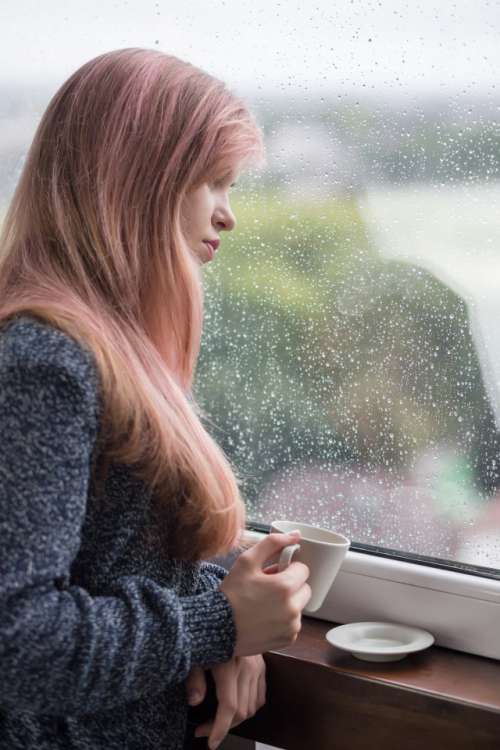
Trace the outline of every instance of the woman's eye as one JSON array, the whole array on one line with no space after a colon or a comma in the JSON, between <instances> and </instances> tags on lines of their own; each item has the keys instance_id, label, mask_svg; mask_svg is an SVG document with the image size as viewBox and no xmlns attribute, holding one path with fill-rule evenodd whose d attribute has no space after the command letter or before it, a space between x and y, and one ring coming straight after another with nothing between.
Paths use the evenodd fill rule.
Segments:
<instances>
[{"instance_id":1,"label":"woman's eye","mask_svg":"<svg viewBox=\"0 0 500 750\"><path fill-rule=\"evenodd\" d=\"M236 186L237 185L237 181L228 184L230 177L231 176L227 174L223 176L214 180L213 182L213 186L219 188L223 188L227 186L227 187L232 188Z\"/></svg>"}]
</instances>

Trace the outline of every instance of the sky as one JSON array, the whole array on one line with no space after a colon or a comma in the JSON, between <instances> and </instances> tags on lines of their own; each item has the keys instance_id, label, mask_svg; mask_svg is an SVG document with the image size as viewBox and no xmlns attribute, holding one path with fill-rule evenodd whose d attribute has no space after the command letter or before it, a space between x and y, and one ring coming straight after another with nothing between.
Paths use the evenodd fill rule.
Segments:
<instances>
[{"instance_id":1,"label":"sky","mask_svg":"<svg viewBox=\"0 0 500 750\"><path fill-rule=\"evenodd\" d=\"M110 49L133 46L155 48L184 58L221 78L241 93L299 93L314 96L361 93L395 97L410 92L448 95L455 93L496 97L500 54L500 0L308 0L205 0L47 0L2 0L0 7L0 84L21 82L59 86L80 64Z\"/></svg>"}]
</instances>

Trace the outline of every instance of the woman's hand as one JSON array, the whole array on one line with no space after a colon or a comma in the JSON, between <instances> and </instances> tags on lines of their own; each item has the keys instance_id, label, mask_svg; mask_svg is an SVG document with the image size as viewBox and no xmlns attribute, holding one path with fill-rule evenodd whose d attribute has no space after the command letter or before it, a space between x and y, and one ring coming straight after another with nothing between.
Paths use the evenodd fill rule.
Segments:
<instances>
[{"instance_id":1,"label":"woman's hand","mask_svg":"<svg viewBox=\"0 0 500 750\"><path fill-rule=\"evenodd\" d=\"M211 750L217 748L231 729L252 716L264 705L266 696L265 663L261 655L234 657L228 662L212 665L210 669L214 679L218 704L216 715L214 719L199 726L195 731L195 737L209 737L208 744ZM202 702L206 694L206 680L203 668L196 666L191 671L186 680L186 687L189 704L193 706ZM189 695L194 691L199 692L198 700L191 701Z\"/></svg>"},{"instance_id":2,"label":"woman's hand","mask_svg":"<svg viewBox=\"0 0 500 750\"><path fill-rule=\"evenodd\" d=\"M264 564L279 558L282 551L286 546L300 542L300 531L296 534L271 533L252 547L240 553L218 588L226 596L232 608L236 630L236 642L232 656L258 655L289 645L295 641L301 629L301 619L302 611L311 597L311 588L306 582L310 572L308 567L299 561L291 562L285 570L271 574Z\"/></svg>"}]
</instances>

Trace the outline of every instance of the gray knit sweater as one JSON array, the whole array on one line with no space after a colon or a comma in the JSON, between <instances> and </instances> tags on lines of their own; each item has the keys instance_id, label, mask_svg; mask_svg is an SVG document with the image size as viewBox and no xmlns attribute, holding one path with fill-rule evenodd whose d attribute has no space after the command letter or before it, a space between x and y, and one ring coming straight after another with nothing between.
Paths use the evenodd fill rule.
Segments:
<instances>
[{"instance_id":1,"label":"gray knit sweater","mask_svg":"<svg viewBox=\"0 0 500 750\"><path fill-rule=\"evenodd\" d=\"M218 587L227 571L211 562L193 564L166 558L144 543L151 493L125 466L111 464L104 487L104 503L94 491L92 467L99 431L101 406L96 367L92 355L60 330L27 314L12 319L0 332L0 749L5 750L52 750L56 748L87 750L180 750L183 746L188 711L184 682L192 666L228 661L234 652L236 634L231 604Z\"/></svg>"}]
</instances>

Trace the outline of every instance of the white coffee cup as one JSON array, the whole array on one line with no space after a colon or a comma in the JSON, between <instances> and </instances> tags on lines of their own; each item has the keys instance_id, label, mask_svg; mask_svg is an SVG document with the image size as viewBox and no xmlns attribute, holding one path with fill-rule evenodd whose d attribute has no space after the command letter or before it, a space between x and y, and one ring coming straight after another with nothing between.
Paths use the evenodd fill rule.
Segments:
<instances>
[{"instance_id":1,"label":"white coffee cup","mask_svg":"<svg viewBox=\"0 0 500 750\"><path fill-rule=\"evenodd\" d=\"M310 525L284 520L272 521L271 528L272 532L288 533L296 529L300 531L301 537L297 544L289 545L282 550L279 559L279 571L285 569L292 560L301 562L308 566L310 573L307 581L312 591L312 596L303 612L307 614L317 611L323 603L333 583L350 546L350 540L341 534Z\"/></svg>"}]
</instances>

